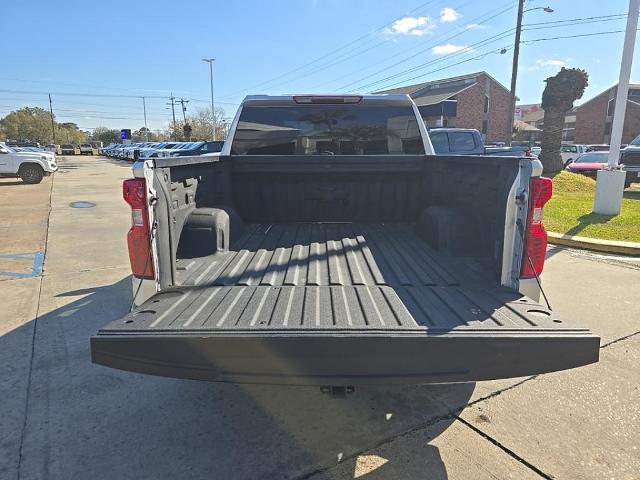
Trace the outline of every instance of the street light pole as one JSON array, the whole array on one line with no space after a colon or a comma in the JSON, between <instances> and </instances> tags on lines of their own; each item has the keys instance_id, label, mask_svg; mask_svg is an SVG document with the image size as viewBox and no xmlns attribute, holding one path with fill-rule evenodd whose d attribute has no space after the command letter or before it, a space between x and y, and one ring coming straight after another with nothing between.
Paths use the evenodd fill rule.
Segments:
<instances>
[{"instance_id":1,"label":"street light pole","mask_svg":"<svg viewBox=\"0 0 640 480\"><path fill-rule=\"evenodd\" d=\"M618 84L612 125L607 170L598 170L593 213L607 215L618 215L620 212L626 176L626 171L618 169L619 156L627 104L628 92L640 7L640 0L629 0L629 8Z\"/></svg>"},{"instance_id":2,"label":"street light pole","mask_svg":"<svg viewBox=\"0 0 640 480\"><path fill-rule=\"evenodd\" d=\"M216 125L215 112L214 97L213 74L213 63L215 60L215 58L208 58L204 59L201 59L205 62L209 63L210 71L210 84L211 100L212 122L212 140L215 141L216 139Z\"/></svg>"},{"instance_id":3,"label":"street light pole","mask_svg":"<svg viewBox=\"0 0 640 480\"><path fill-rule=\"evenodd\" d=\"M512 67L510 90L510 99L508 108L507 127L507 137L506 141L509 146L512 142L516 95L516 90L518 70L519 54L520 40L521 36L523 15L526 12L534 10L542 10L547 13L552 13L554 10L549 7L537 7L524 10L524 4L525 0L519 0L518 5L517 23L516 27Z\"/></svg>"}]
</instances>

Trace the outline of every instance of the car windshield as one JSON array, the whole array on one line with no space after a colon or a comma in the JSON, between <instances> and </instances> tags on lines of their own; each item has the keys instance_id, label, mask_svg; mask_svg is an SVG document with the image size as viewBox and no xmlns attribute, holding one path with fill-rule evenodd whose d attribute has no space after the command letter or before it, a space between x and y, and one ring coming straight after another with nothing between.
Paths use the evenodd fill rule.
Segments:
<instances>
[{"instance_id":1,"label":"car windshield","mask_svg":"<svg viewBox=\"0 0 640 480\"><path fill-rule=\"evenodd\" d=\"M581 156L576 159L575 163L606 163L608 160L608 152L599 152L597 153L592 153L586 154Z\"/></svg>"},{"instance_id":2,"label":"car windshield","mask_svg":"<svg viewBox=\"0 0 640 480\"><path fill-rule=\"evenodd\" d=\"M289 105L285 107L277 106L243 107L231 148L231 153L235 155L312 155L317 154L334 155L424 154L424 148L415 114L411 106L331 105Z\"/></svg>"},{"instance_id":3,"label":"car windshield","mask_svg":"<svg viewBox=\"0 0 640 480\"><path fill-rule=\"evenodd\" d=\"M640 146L640 136L639 134L631 143L630 141L630 145L639 146Z\"/></svg>"}]
</instances>

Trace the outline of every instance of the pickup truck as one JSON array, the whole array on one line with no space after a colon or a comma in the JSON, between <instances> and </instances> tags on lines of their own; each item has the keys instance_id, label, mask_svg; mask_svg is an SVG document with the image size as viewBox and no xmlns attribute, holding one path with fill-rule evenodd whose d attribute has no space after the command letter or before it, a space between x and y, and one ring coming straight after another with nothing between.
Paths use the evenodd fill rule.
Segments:
<instances>
[{"instance_id":1,"label":"pickup truck","mask_svg":"<svg viewBox=\"0 0 640 480\"><path fill-rule=\"evenodd\" d=\"M627 183L635 183L640 182L640 134L621 151L620 163L624 165L624 168L627 172Z\"/></svg>"},{"instance_id":2,"label":"pickup truck","mask_svg":"<svg viewBox=\"0 0 640 480\"><path fill-rule=\"evenodd\" d=\"M574 322L566 320L538 302L538 281L544 264L547 241L541 213L552 192L551 180L539 176L542 165L524 157L436 156L415 103L407 95L307 96L248 96L240 106L220 155L140 160L133 167L134 177L123 182L123 195L133 214L127 241L132 270L135 306L129 314L101 328L90 340L93 363L146 374L211 381L340 387L368 384L403 384L460 382L515 377L572 368L598 361L599 338Z\"/></svg>"},{"instance_id":3,"label":"pickup truck","mask_svg":"<svg viewBox=\"0 0 640 480\"><path fill-rule=\"evenodd\" d=\"M530 147L518 145L508 146L493 146L485 145L482 137L479 131L475 129L455 128L436 128L428 130L428 134L431 140L436 155L478 155L530 157L536 157L533 153Z\"/></svg>"},{"instance_id":4,"label":"pickup truck","mask_svg":"<svg viewBox=\"0 0 640 480\"><path fill-rule=\"evenodd\" d=\"M79 145L79 149L80 155L93 155L93 146L87 143L83 143Z\"/></svg>"},{"instance_id":5,"label":"pickup truck","mask_svg":"<svg viewBox=\"0 0 640 480\"><path fill-rule=\"evenodd\" d=\"M0 143L0 177L4 177L21 178L24 183L31 184L37 184L41 182L44 176L50 175L58 170L55 154L48 152L17 151L3 143Z\"/></svg>"}]
</instances>

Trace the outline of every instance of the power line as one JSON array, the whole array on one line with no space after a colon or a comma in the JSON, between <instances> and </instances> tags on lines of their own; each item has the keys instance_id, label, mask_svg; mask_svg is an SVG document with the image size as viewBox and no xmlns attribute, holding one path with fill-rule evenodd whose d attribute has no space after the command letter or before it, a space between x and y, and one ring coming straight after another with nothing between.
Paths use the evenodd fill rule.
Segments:
<instances>
[{"instance_id":1,"label":"power line","mask_svg":"<svg viewBox=\"0 0 640 480\"><path fill-rule=\"evenodd\" d=\"M342 91L362 81L378 74L388 72L389 69L406 62L428 51L433 47L453 39L471 30L467 28L457 32L452 35L437 42L432 42L426 47L404 58L373 73L342 86L337 89L338 91ZM500 10L502 6L492 11L487 18L482 18L486 16L486 14L484 14L469 20L469 22L482 25L514 8L514 5L510 5L494 14L495 10ZM444 36L444 33L433 38L434 39ZM392 57L388 57L387 59L396 59L396 55ZM361 68L358 72L362 72Z\"/></svg>"},{"instance_id":2,"label":"power line","mask_svg":"<svg viewBox=\"0 0 640 480\"><path fill-rule=\"evenodd\" d=\"M133 95L111 94L105 94L93 93L93 94L73 92L52 92L30 91L20 90L4 89L0 89L0 92L9 93L28 94L41 95L45 95L45 96L49 94L61 96L70 96L93 97L116 98L131 98L140 99L144 95ZM167 97L153 96L146 96L146 98L152 98L163 99Z\"/></svg>"},{"instance_id":3,"label":"power line","mask_svg":"<svg viewBox=\"0 0 640 480\"><path fill-rule=\"evenodd\" d=\"M395 83L384 86L382 89L387 89L416 79L421 78L434 73L469 62L470 61L477 60L485 57L491 54L505 53L514 47L502 47L497 49L489 51L474 57L470 58L451 64L442 67L437 69L426 72L416 76L405 79Z\"/></svg>"},{"instance_id":4,"label":"power line","mask_svg":"<svg viewBox=\"0 0 640 480\"><path fill-rule=\"evenodd\" d=\"M502 52L502 50L507 51L513 47L506 48L488 52L479 56L471 58L452 64L443 67L438 69L429 71L414 77L406 78L398 82L384 86L382 89L386 89L420 78L424 77L433 73L447 69L470 61L479 59L492 53ZM598 36L616 33L623 33L625 30L611 30L613 31L596 32L592 33L572 35L540 38L527 40L522 40L521 43L532 43L544 41L567 39L574 38Z\"/></svg>"},{"instance_id":5,"label":"power line","mask_svg":"<svg viewBox=\"0 0 640 480\"><path fill-rule=\"evenodd\" d=\"M591 33L574 35L553 37L541 38L526 40L521 41L521 43L533 43L537 42L555 40L585 37L597 36L610 34L617 33L624 33L626 30L614 30L610 31L598 32Z\"/></svg>"},{"instance_id":6,"label":"power line","mask_svg":"<svg viewBox=\"0 0 640 480\"><path fill-rule=\"evenodd\" d=\"M511 35L513 28L507 30L486 38L485 39L470 45L459 51L443 55L437 58L402 71L367 84L361 85L357 89L365 89L391 79L397 78L408 73L414 72L430 65L436 64L450 59L454 57L458 57L472 52L473 48L482 47L487 45L504 39ZM399 82L404 84L404 81Z\"/></svg>"},{"instance_id":7,"label":"power line","mask_svg":"<svg viewBox=\"0 0 640 480\"><path fill-rule=\"evenodd\" d=\"M56 81L42 80L24 79L11 77L0 77L0 80L18 81L21 82L37 83L68 86L81 87L94 88L107 90L111 90L133 92L161 92L164 90L160 90L154 89L155 90L145 89L135 89L118 87L95 85L76 83ZM180 91L180 93L189 93L184 91ZM163 91L169 92L168 89ZM145 94L144 96L149 96Z\"/></svg>"},{"instance_id":8,"label":"power line","mask_svg":"<svg viewBox=\"0 0 640 480\"><path fill-rule=\"evenodd\" d=\"M398 74L392 75L364 85L360 85L357 89L362 89L369 87L388 79L395 78L406 73L417 70L423 67L437 62L442 60L436 59L400 72ZM416 54L378 71L373 74L369 75L358 80L345 85L337 89L341 91L373 75L384 72L393 67L421 53L426 52L429 48L422 50ZM479 45L483 42L491 38L502 35L508 35L515 29L512 28L477 43L466 47L469 48ZM554 23L567 22L582 20L596 21L596 19L606 17L587 17L583 18L571 19L557 21ZM462 53L468 53L468 49L467 52L454 52L450 55L458 55ZM503 11L486 20L488 20L505 12ZM548 28L560 27L565 25L555 25ZM452 37L450 37L443 41L444 42L449 41ZM538 23L528 25L540 25ZM608 17L612 17L615 15L605 16ZM356 89L352 89L349 91L354 91ZM513 7L509 7L508 11ZM443 57L448 57L448 54Z\"/></svg>"},{"instance_id":9,"label":"power line","mask_svg":"<svg viewBox=\"0 0 640 480\"><path fill-rule=\"evenodd\" d=\"M393 39L390 37L382 40L362 50L351 53L347 52L347 56L343 56L327 64L320 66L314 70L308 72L301 75L270 86L269 88L274 88L277 86L285 85L294 81L311 76L316 73L339 64L368 52ZM462 4L456 6L454 9L460 9L469 4L474 0L469 0Z\"/></svg>"},{"instance_id":10,"label":"power line","mask_svg":"<svg viewBox=\"0 0 640 480\"><path fill-rule=\"evenodd\" d=\"M437 1L431 0L421 4L403 15L397 17L371 32L363 35L319 57L284 73L260 83L249 87L244 88L222 96L222 98L226 98L252 90L263 86L302 70L309 66L317 63L363 40L384 29L405 16L415 12L432 3L438 3Z\"/></svg>"},{"instance_id":11,"label":"power line","mask_svg":"<svg viewBox=\"0 0 640 480\"><path fill-rule=\"evenodd\" d=\"M605 21L610 18L617 17L614 19L622 18L626 18L628 14L610 14L610 15L587 17L585 17L568 19L551 21L539 22L533 23L523 24L523 27L527 26L544 25L554 24L561 23L573 22L585 20L600 20Z\"/></svg>"}]
</instances>

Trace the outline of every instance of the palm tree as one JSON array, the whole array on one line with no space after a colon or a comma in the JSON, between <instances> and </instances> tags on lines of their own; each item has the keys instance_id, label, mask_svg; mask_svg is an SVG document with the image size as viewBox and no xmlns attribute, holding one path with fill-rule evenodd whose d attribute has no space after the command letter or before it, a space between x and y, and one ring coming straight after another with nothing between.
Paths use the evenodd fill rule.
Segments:
<instances>
[{"instance_id":1,"label":"palm tree","mask_svg":"<svg viewBox=\"0 0 640 480\"><path fill-rule=\"evenodd\" d=\"M588 73L584 70L575 68L567 69L563 67L558 74L545 80L546 84L542 97L542 107L544 111L544 124L542 138L540 159L542 163L546 174L556 173L562 169L563 165L560 153L565 115L573 108L574 101L581 98L588 83Z\"/></svg>"}]
</instances>

